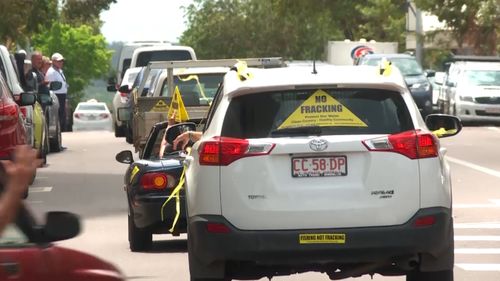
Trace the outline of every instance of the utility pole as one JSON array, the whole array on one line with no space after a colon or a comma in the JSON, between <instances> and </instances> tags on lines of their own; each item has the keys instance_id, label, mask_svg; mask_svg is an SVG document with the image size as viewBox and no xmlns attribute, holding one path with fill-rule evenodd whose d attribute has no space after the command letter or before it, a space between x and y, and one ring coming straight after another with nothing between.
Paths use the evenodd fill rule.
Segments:
<instances>
[{"instance_id":1,"label":"utility pole","mask_svg":"<svg viewBox=\"0 0 500 281\"><path fill-rule=\"evenodd\" d=\"M416 41L415 52L416 60L418 61L420 65L422 65L423 59L423 40L424 36L423 32L422 15L421 11L416 7L415 3L411 0L407 0L408 13L411 13L415 18L415 43ZM410 30L414 29L410 26L408 26L408 29Z\"/></svg>"}]
</instances>

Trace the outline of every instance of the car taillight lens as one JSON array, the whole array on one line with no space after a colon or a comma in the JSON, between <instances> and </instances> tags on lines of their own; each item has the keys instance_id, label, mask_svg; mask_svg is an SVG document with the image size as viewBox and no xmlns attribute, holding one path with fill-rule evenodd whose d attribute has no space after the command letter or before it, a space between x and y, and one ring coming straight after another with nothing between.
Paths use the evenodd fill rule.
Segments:
<instances>
[{"instance_id":1,"label":"car taillight lens","mask_svg":"<svg viewBox=\"0 0 500 281\"><path fill-rule=\"evenodd\" d=\"M128 93L120 92L120 96L123 97L128 97Z\"/></svg>"},{"instance_id":2,"label":"car taillight lens","mask_svg":"<svg viewBox=\"0 0 500 281\"><path fill-rule=\"evenodd\" d=\"M21 107L20 110L23 115L23 118L26 118L27 116L27 109L25 107Z\"/></svg>"},{"instance_id":3,"label":"car taillight lens","mask_svg":"<svg viewBox=\"0 0 500 281\"><path fill-rule=\"evenodd\" d=\"M271 143L252 143L245 139L241 139L225 137L215 137L210 140L201 143L199 151L199 159L200 165L226 166L241 158L255 156L265 155L269 154L275 145Z\"/></svg>"},{"instance_id":4,"label":"car taillight lens","mask_svg":"<svg viewBox=\"0 0 500 281\"><path fill-rule=\"evenodd\" d=\"M415 159L437 157L439 149L439 144L437 139L430 133L423 133L418 130L411 130L409 131L378 138L363 141L363 144L371 151L382 151L399 153L406 156L411 159Z\"/></svg>"},{"instance_id":5,"label":"car taillight lens","mask_svg":"<svg viewBox=\"0 0 500 281\"><path fill-rule=\"evenodd\" d=\"M81 114L77 113L74 113L74 117L78 119L81 118Z\"/></svg>"},{"instance_id":6,"label":"car taillight lens","mask_svg":"<svg viewBox=\"0 0 500 281\"><path fill-rule=\"evenodd\" d=\"M101 113L100 116L102 119L105 119L109 117L110 116L106 113Z\"/></svg>"},{"instance_id":7,"label":"car taillight lens","mask_svg":"<svg viewBox=\"0 0 500 281\"><path fill-rule=\"evenodd\" d=\"M416 227L422 227L434 225L436 223L436 219L435 216L423 216L425 217L420 217L415 220L414 225Z\"/></svg>"},{"instance_id":8,"label":"car taillight lens","mask_svg":"<svg viewBox=\"0 0 500 281\"><path fill-rule=\"evenodd\" d=\"M140 182L140 184L144 190L163 190L167 188L171 188L174 187L175 181L174 177L170 175L164 173L156 172L152 172L150 173L146 173L141 177Z\"/></svg>"},{"instance_id":9,"label":"car taillight lens","mask_svg":"<svg viewBox=\"0 0 500 281\"><path fill-rule=\"evenodd\" d=\"M207 232L212 233L230 233L231 231L229 227L224 224L220 223L207 223L206 226Z\"/></svg>"}]
</instances>

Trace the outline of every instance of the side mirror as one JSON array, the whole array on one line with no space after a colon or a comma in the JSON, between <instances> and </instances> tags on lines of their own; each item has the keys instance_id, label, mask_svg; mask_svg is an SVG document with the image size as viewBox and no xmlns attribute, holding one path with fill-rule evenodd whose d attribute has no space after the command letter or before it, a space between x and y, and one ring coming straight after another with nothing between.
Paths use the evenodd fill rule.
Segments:
<instances>
[{"instance_id":1,"label":"side mirror","mask_svg":"<svg viewBox=\"0 0 500 281\"><path fill-rule=\"evenodd\" d=\"M49 89L54 91L57 90L61 89L62 87L62 82L58 81L54 81L50 83Z\"/></svg>"},{"instance_id":2,"label":"side mirror","mask_svg":"<svg viewBox=\"0 0 500 281\"><path fill-rule=\"evenodd\" d=\"M21 93L19 98L18 103L20 106L25 106L34 105L36 101L36 95L33 93Z\"/></svg>"},{"instance_id":3,"label":"side mirror","mask_svg":"<svg viewBox=\"0 0 500 281\"><path fill-rule=\"evenodd\" d=\"M436 71L431 69L427 69L426 71L425 69L426 76L429 77L434 77L436 73Z\"/></svg>"},{"instance_id":4,"label":"side mirror","mask_svg":"<svg viewBox=\"0 0 500 281\"><path fill-rule=\"evenodd\" d=\"M53 100L50 94L38 94L38 98L39 102L42 106L51 106L53 104Z\"/></svg>"},{"instance_id":5,"label":"side mirror","mask_svg":"<svg viewBox=\"0 0 500 281\"><path fill-rule=\"evenodd\" d=\"M195 131L196 129L196 123L187 122L186 123L182 123L176 124L171 126L167 129L165 139L168 143L172 145L176 137L185 132L190 131Z\"/></svg>"},{"instance_id":6,"label":"side mirror","mask_svg":"<svg viewBox=\"0 0 500 281\"><path fill-rule=\"evenodd\" d=\"M131 90L128 85L121 85L123 86L119 87L118 91L122 93L130 93L131 91Z\"/></svg>"},{"instance_id":7,"label":"side mirror","mask_svg":"<svg viewBox=\"0 0 500 281\"><path fill-rule=\"evenodd\" d=\"M126 164L132 164L134 161L132 153L130 150L125 150L123 151L122 151L117 154L116 154L115 158L118 162Z\"/></svg>"},{"instance_id":8,"label":"side mirror","mask_svg":"<svg viewBox=\"0 0 500 281\"><path fill-rule=\"evenodd\" d=\"M80 230L80 224L78 216L72 213L66 212L49 212L46 216L46 224L43 229L43 233L44 237L47 242L59 241L69 239L75 237L79 234Z\"/></svg>"},{"instance_id":9,"label":"side mirror","mask_svg":"<svg viewBox=\"0 0 500 281\"><path fill-rule=\"evenodd\" d=\"M116 86L114 85L108 85L107 87L107 91L110 92L116 92Z\"/></svg>"},{"instance_id":10,"label":"side mirror","mask_svg":"<svg viewBox=\"0 0 500 281\"><path fill-rule=\"evenodd\" d=\"M458 117L444 114L431 114L426 117L425 122L429 130L439 138L454 136L460 132L462 128L462 124L460 119Z\"/></svg>"},{"instance_id":11,"label":"side mirror","mask_svg":"<svg viewBox=\"0 0 500 281\"><path fill-rule=\"evenodd\" d=\"M125 107L122 107L117 109L117 119L120 121L125 122L131 120L131 111L129 108Z\"/></svg>"}]
</instances>

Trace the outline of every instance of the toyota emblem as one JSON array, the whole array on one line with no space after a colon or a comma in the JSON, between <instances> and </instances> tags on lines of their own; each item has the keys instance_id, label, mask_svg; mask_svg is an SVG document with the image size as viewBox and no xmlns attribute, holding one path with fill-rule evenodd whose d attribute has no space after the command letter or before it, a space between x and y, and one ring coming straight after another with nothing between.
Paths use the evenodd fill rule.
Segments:
<instances>
[{"instance_id":1,"label":"toyota emblem","mask_svg":"<svg viewBox=\"0 0 500 281\"><path fill-rule=\"evenodd\" d=\"M324 151L328 146L328 144L326 140L320 139L314 139L309 142L309 144L310 148L314 151Z\"/></svg>"}]
</instances>

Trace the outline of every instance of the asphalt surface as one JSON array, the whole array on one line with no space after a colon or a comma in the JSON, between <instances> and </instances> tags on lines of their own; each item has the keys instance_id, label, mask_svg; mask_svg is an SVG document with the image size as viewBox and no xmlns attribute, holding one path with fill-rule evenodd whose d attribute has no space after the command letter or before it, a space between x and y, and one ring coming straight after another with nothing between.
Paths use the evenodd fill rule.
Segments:
<instances>
[{"instance_id":1,"label":"asphalt surface","mask_svg":"<svg viewBox=\"0 0 500 281\"><path fill-rule=\"evenodd\" d=\"M43 213L53 210L61 210L73 212L80 215L83 227L82 233L77 237L57 244L91 253L115 264L131 280L189 280L187 254L186 236L174 237L167 235L154 235L155 242L152 251L147 253L131 253L128 247L127 234L127 206L125 194L123 190L123 175L127 166L114 160L117 152L133 148L122 138L118 139L110 132L63 133L63 142L67 149L59 153L49 154L47 166L38 170L38 176L30 191L28 203L43 223ZM500 148L500 129L493 126L468 126L459 135L441 140L441 145L447 149L447 155L452 171L455 229L455 280L460 281L470 280L495 281L500 280ZM307 273L290 276L273 278L273 280L297 280L312 281L329 280L327 275L319 273ZM373 280L405 280L405 277L386 277L375 275ZM345 280L370 280L369 275Z\"/></svg>"}]
</instances>

